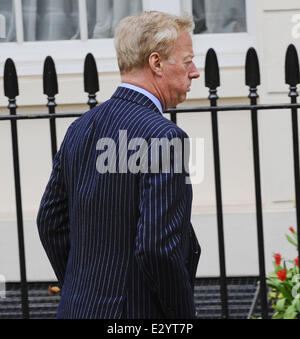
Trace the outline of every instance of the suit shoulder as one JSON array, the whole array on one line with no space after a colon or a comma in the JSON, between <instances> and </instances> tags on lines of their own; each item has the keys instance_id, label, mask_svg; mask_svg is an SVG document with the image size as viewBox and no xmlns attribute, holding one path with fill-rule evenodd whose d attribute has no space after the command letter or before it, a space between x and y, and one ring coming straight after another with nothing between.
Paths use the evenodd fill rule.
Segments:
<instances>
[{"instance_id":1,"label":"suit shoulder","mask_svg":"<svg viewBox=\"0 0 300 339\"><path fill-rule=\"evenodd\" d=\"M160 114L155 118L155 123L156 129L152 129L153 131L152 135L153 137L162 138L170 138L168 139L177 138L188 138L188 136L186 132L177 125L170 120L165 116L164 116Z\"/></svg>"}]
</instances>

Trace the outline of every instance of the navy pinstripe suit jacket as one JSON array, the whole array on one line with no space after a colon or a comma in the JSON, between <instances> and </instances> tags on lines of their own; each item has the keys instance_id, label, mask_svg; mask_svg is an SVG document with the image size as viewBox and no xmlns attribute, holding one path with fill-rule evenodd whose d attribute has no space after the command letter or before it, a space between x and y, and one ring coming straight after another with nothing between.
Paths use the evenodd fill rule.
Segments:
<instances>
[{"instance_id":1,"label":"navy pinstripe suit jacket","mask_svg":"<svg viewBox=\"0 0 300 339\"><path fill-rule=\"evenodd\" d=\"M152 101L142 94L130 89L119 87L110 100L84 114L71 125L54 160L51 176L42 199L37 219L38 228L41 240L62 289L57 318L143 318L195 318L195 311L193 293L193 284L200 253L200 247L194 233L190 220L192 196L191 185L185 184L186 173L178 174L171 170L169 174L163 173L110 173L100 174L96 169L96 164L99 153L96 149L98 140L105 137L115 140L117 145L120 130L127 130L129 140L133 138L143 138L147 140L154 138L188 138L184 131L162 116Z\"/></svg>"}]
</instances>

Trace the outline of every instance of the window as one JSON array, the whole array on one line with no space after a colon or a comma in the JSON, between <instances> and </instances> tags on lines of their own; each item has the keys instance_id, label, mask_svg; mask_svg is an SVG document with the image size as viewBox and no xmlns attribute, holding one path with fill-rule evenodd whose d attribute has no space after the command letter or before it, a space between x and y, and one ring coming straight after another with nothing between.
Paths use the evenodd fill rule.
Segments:
<instances>
[{"instance_id":1,"label":"window","mask_svg":"<svg viewBox=\"0 0 300 339\"><path fill-rule=\"evenodd\" d=\"M38 41L61 40L71 40L80 38L79 25L79 19L78 4L77 0L56 0L52 1L46 0L43 1L21 0L23 27L23 35L24 41Z\"/></svg>"},{"instance_id":2,"label":"window","mask_svg":"<svg viewBox=\"0 0 300 339\"><path fill-rule=\"evenodd\" d=\"M113 38L116 25L124 17L142 12L146 4L141 0L34 0L1 0L0 5L0 13L6 18L6 31L8 32L6 38L0 41L12 42L16 40L16 27L17 23L15 17L22 21L19 25L21 30L18 41L48 41L59 40L92 39ZM193 15L195 23L195 29L194 34L221 33L234 33L247 31L246 22L246 11L245 0L183 0L187 3L190 2L189 7L189 12ZM19 13L22 15L15 15Z\"/></svg>"},{"instance_id":3,"label":"window","mask_svg":"<svg viewBox=\"0 0 300 339\"><path fill-rule=\"evenodd\" d=\"M192 5L193 13L195 24L195 29L194 34L207 33L230 33L247 32L246 21L246 13L245 0L193 0Z\"/></svg>"},{"instance_id":4,"label":"window","mask_svg":"<svg viewBox=\"0 0 300 339\"><path fill-rule=\"evenodd\" d=\"M255 2L252 0L181 0L181 10L194 16L195 28L193 39L196 58L196 65L203 67L205 54L209 48L214 48L219 56L220 67L229 67L244 66L246 52L248 48L256 46L256 41Z\"/></svg>"},{"instance_id":5,"label":"window","mask_svg":"<svg viewBox=\"0 0 300 339\"><path fill-rule=\"evenodd\" d=\"M114 34L114 30L118 22L124 17L140 13L143 11L143 5L142 0L124 0L120 1L94 0L87 0L88 29L88 38L91 39L109 38L113 38Z\"/></svg>"},{"instance_id":6,"label":"window","mask_svg":"<svg viewBox=\"0 0 300 339\"><path fill-rule=\"evenodd\" d=\"M56 62L58 72L65 74L82 73L82 61L88 52L93 53L102 72L117 72L118 70L113 40L114 30L117 24L123 17L139 13L145 10L158 10L176 14L187 12L194 16L196 27L193 37L196 57L195 61L198 67L203 67L203 56L210 47L215 48L218 53L222 54L223 66L239 66L243 64L246 49L251 46L255 46L254 33L255 6L253 0L90 0L0 0L0 16L5 19L6 37L0 36L0 75L6 58L13 57L18 67L18 75L33 75L42 73L42 63L46 56L51 55Z\"/></svg>"},{"instance_id":7,"label":"window","mask_svg":"<svg viewBox=\"0 0 300 339\"><path fill-rule=\"evenodd\" d=\"M0 13L2 17L3 18L4 18L5 33L3 38L1 34L0 41L0 42L9 41L16 41L15 19L15 16L13 2L9 0L2 0L0 3Z\"/></svg>"},{"instance_id":8,"label":"window","mask_svg":"<svg viewBox=\"0 0 300 339\"><path fill-rule=\"evenodd\" d=\"M139 13L143 11L143 0L41 0L1 0L0 5L0 14L4 16L6 20L6 29L8 33L5 39L1 39L2 42L45 41L87 39L92 39L113 38L116 25L121 19L127 16ZM19 24L19 34L16 33L18 24ZM18 23L14 18L17 17ZM18 34L18 39L15 38Z\"/></svg>"}]
</instances>

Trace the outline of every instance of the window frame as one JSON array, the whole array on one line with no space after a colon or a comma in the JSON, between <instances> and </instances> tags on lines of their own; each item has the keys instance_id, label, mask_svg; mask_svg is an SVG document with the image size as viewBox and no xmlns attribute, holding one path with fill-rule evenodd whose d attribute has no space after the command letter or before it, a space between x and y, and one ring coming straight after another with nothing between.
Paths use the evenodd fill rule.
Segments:
<instances>
[{"instance_id":1,"label":"window frame","mask_svg":"<svg viewBox=\"0 0 300 339\"><path fill-rule=\"evenodd\" d=\"M78 0L79 12L80 40L43 41L23 42L23 26L21 0L13 0L15 4L16 26L16 30L17 42L1 42L0 57L0 74L3 74L4 61L8 58L13 58L17 66L18 74L23 76L36 75L41 75L43 71L43 62L48 55L52 56L56 64L58 74L78 74L83 72L83 60L87 53L92 53L97 61L99 71L106 73L114 73L119 71L116 56L114 45L114 39L88 39L86 9L85 0ZM247 33L239 33L203 34L193 35L193 39L195 54L195 62L197 67L202 68L204 65L204 58L206 53L209 48L214 48L220 57L219 60L221 67L225 67L240 66L244 65L245 53L248 48L256 46L255 17L255 5L253 0L246 0ZM191 1L181 0L143 0L144 10L159 10L163 11L167 9L171 14L178 14L191 11Z\"/></svg>"},{"instance_id":2,"label":"window frame","mask_svg":"<svg viewBox=\"0 0 300 339\"><path fill-rule=\"evenodd\" d=\"M257 47L256 30L255 0L245 0L246 8L246 16L247 32L235 33L221 33L199 34L193 34L193 44L196 58L195 59L197 67L203 67L204 63L204 56L209 48L214 48L217 54L221 56L219 59L219 67L233 67L244 66L245 60L245 54L250 47ZM181 0L181 6L182 12L186 12L192 15L192 0L191 0L189 5L186 0Z\"/></svg>"}]
</instances>

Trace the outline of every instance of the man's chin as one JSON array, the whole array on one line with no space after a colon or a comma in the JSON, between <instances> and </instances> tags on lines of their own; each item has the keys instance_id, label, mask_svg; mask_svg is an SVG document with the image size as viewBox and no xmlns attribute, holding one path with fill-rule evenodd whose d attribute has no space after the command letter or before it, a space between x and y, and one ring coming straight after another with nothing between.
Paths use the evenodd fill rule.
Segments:
<instances>
[{"instance_id":1,"label":"man's chin","mask_svg":"<svg viewBox=\"0 0 300 339\"><path fill-rule=\"evenodd\" d=\"M172 108L176 108L178 104L179 104L183 103L186 99L187 95L185 95L187 94L183 95L179 97L178 96L176 103L175 101L172 103L168 105L167 109Z\"/></svg>"},{"instance_id":2,"label":"man's chin","mask_svg":"<svg viewBox=\"0 0 300 339\"><path fill-rule=\"evenodd\" d=\"M179 103L183 103L186 99L187 98L187 94L185 94L181 96L180 99Z\"/></svg>"}]
</instances>

